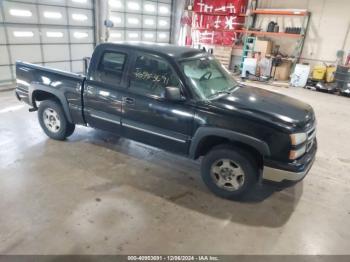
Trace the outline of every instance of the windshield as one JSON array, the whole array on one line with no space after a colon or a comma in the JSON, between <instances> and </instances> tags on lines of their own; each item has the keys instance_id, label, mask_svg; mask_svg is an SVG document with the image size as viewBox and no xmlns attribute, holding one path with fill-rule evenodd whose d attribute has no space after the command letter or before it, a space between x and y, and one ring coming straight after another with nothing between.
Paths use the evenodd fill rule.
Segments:
<instances>
[{"instance_id":1,"label":"windshield","mask_svg":"<svg viewBox=\"0 0 350 262\"><path fill-rule=\"evenodd\" d=\"M234 89L238 84L232 77L226 69L217 61L212 57L206 57L202 58L197 58L180 62L181 67L184 73L189 80L191 84L195 91L201 99L210 99L224 93L228 93Z\"/></svg>"}]
</instances>

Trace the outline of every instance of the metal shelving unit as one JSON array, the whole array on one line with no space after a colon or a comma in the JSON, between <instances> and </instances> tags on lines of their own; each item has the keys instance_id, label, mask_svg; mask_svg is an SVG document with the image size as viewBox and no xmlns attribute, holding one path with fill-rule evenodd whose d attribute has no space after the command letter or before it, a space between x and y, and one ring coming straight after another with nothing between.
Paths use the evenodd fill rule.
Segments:
<instances>
[{"instance_id":1,"label":"metal shelving unit","mask_svg":"<svg viewBox=\"0 0 350 262\"><path fill-rule=\"evenodd\" d=\"M311 16L310 12L306 10L290 9L256 9L252 10L250 16L252 21L251 23L247 22L245 26L245 29L241 30L237 30L237 32L243 33L243 37L246 38L256 36L286 37L296 39L297 41L296 47L292 55L295 59L294 65L299 62L303 49L305 41L305 37L306 37L309 26ZM302 24L301 33L297 34L281 32L269 32L248 30L255 27L258 15L284 16L297 16L304 17ZM242 60L242 64L244 61L244 51L243 49ZM249 16L246 20L249 21Z\"/></svg>"}]
</instances>

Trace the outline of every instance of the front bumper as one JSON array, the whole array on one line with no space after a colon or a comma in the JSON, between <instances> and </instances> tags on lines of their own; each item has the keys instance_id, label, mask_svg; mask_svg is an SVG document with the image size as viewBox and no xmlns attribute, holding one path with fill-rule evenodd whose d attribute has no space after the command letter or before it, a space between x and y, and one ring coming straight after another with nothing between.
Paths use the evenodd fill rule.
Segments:
<instances>
[{"instance_id":1,"label":"front bumper","mask_svg":"<svg viewBox=\"0 0 350 262\"><path fill-rule=\"evenodd\" d=\"M317 148L317 140L314 144L313 148L300 159L295 161L291 163L280 163L269 161L267 163L264 167L262 178L265 180L275 182L283 182L287 181L296 182L302 180L307 174L310 170L314 162L316 154Z\"/></svg>"}]
</instances>

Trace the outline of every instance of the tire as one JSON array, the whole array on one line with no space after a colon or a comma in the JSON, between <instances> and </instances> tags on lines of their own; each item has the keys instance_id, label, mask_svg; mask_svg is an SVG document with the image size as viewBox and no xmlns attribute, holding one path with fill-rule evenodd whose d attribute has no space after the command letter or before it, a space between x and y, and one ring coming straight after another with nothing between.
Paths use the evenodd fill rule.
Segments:
<instances>
[{"instance_id":1,"label":"tire","mask_svg":"<svg viewBox=\"0 0 350 262\"><path fill-rule=\"evenodd\" d=\"M248 152L234 147L226 146L218 146L209 151L204 157L201 164L201 173L203 181L212 192L216 195L223 198L235 200L240 200L255 186L258 180L258 176L259 172L258 168L258 164L254 157Z\"/></svg>"},{"instance_id":2,"label":"tire","mask_svg":"<svg viewBox=\"0 0 350 262\"><path fill-rule=\"evenodd\" d=\"M55 140L64 140L71 135L72 135L75 129L75 125L68 122L64 112L61 105L57 101L51 100L45 100L40 103L38 113L38 119L42 129L43 129L47 136Z\"/></svg>"}]
</instances>

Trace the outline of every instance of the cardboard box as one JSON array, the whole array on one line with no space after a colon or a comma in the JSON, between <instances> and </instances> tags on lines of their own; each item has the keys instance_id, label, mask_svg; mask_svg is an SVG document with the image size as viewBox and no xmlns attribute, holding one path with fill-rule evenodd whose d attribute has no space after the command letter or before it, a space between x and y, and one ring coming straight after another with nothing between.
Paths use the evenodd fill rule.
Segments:
<instances>
[{"instance_id":1,"label":"cardboard box","mask_svg":"<svg viewBox=\"0 0 350 262\"><path fill-rule=\"evenodd\" d=\"M277 67L275 71L275 67L273 67L272 71L272 75L275 73L274 80L283 81L289 80L290 74L291 76L291 72L292 62L290 61L283 61L282 64Z\"/></svg>"},{"instance_id":2,"label":"cardboard box","mask_svg":"<svg viewBox=\"0 0 350 262\"><path fill-rule=\"evenodd\" d=\"M230 53L234 56L242 56L243 49L241 46L240 48L236 47L237 48L232 48L232 53Z\"/></svg>"},{"instance_id":3,"label":"cardboard box","mask_svg":"<svg viewBox=\"0 0 350 262\"><path fill-rule=\"evenodd\" d=\"M264 55L271 54L272 50L272 46L273 46L272 42L268 40L256 40L254 50L256 52L260 52Z\"/></svg>"}]
</instances>

